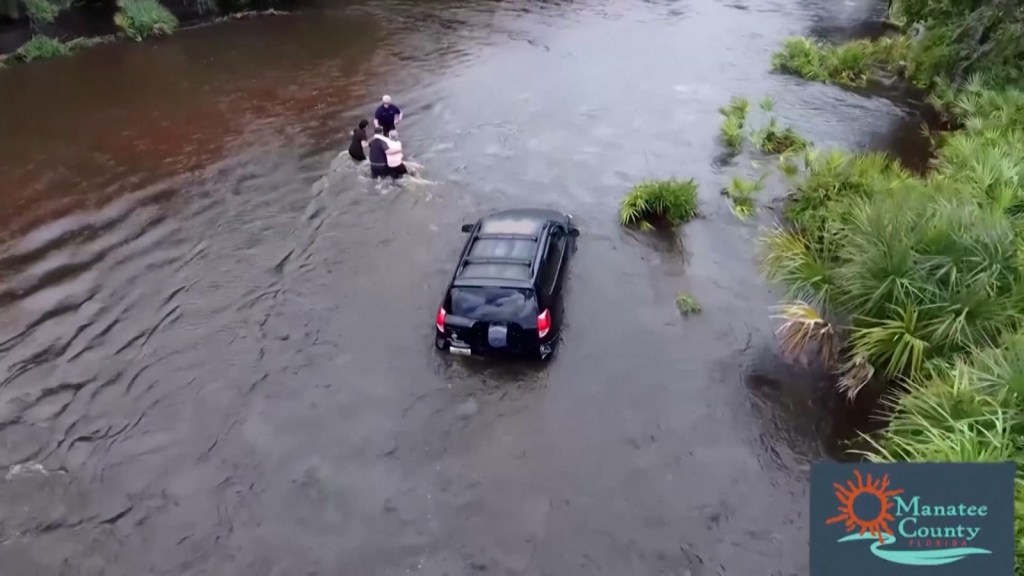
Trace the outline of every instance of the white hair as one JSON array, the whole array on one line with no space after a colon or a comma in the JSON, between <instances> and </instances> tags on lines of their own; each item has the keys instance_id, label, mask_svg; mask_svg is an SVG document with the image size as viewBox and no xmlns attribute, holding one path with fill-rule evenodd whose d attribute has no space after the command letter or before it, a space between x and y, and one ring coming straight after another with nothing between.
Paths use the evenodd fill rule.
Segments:
<instances>
[{"instance_id":1,"label":"white hair","mask_svg":"<svg viewBox=\"0 0 1024 576\"><path fill-rule=\"evenodd\" d=\"M391 96L389 95L384 95L382 98L382 102L387 103L391 103Z\"/></svg>"}]
</instances>

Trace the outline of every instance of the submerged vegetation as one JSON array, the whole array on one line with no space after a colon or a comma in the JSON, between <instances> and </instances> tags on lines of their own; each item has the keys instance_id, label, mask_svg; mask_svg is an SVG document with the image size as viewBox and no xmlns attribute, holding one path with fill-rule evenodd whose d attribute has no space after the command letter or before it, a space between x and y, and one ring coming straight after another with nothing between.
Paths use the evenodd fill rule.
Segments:
<instances>
[{"instance_id":1,"label":"submerged vegetation","mask_svg":"<svg viewBox=\"0 0 1024 576\"><path fill-rule=\"evenodd\" d=\"M739 177L732 177L727 187L723 190L723 194L730 200L730 208L734 215L743 220L756 213L757 209L756 203L754 197L763 187L764 174L757 180L750 181Z\"/></svg>"},{"instance_id":2,"label":"submerged vegetation","mask_svg":"<svg viewBox=\"0 0 1024 576\"><path fill-rule=\"evenodd\" d=\"M737 152L741 149L745 134L745 130L747 118L749 111L749 102L745 97L739 96L735 96L730 100L729 105L718 110L723 117L723 123L720 130L721 139L731 151Z\"/></svg>"},{"instance_id":3,"label":"submerged vegetation","mask_svg":"<svg viewBox=\"0 0 1024 576\"><path fill-rule=\"evenodd\" d=\"M676 297L676 306L681 315L686 316L693 314L697 314L702 311L702 307L692 295L684 292L679 292Z\"/></svg>"},{"instance_id":4,"label":"submerged vegetation","mask_svg":"<svg viewBox=\"0 0 1024 576\"><path fill-rule=\"evenodd\" d=\"M838 387L851 397L870 384L898 383L884 396L893 418L886 429L870 437L862 455L873 461L987 462L1024 459L1024 90L1024 12L1016 3L1000 0L895 0L891 16L905 31L900 35L873 41L860 40L835 47L805 39L790 39L773 59L775 69L819 81L858 86L882 74L899 76L931 91L931 102L957 130L933 137L937 150L929 175L915 176L881 153L811 152L804 154L804 174L791 156L784 155L784 171L796 181L786 209L787 223L765 236L763 268L768 277L785 285L791 299L777 309L782 352L793 359L815 359L838 372ZM1017 471L1017 575L1024 574L1024 470Z\"/></svg>"},{"instance_id":5,"label":"submerged vegetation","mask_svg":"<svg viewBox=\"0 0 1024 576\"><path fill-rule=\"evenodd\" d=\"M645 230L653 228L652 221L662 220L672 225L677 225L690 220L697 215L697 183L692 179L685 180L670 179L666 180L644 182L635 186L620 204L620 223L624 226L637 226Z\"/></svg>"},{"instance_id":6,"label":"submerged vegetation","mask_svg":"<svg viewBox=\"0 0 1024 576\"><path fill-rule=\"evenodd\" d=\"M758 106L768 119L761 127L747 131L749 124L748 118L750 107L748 98L740 96L734 96L728 105L718 109L723 118L719 136L732 153L740 152L745 137L749 137L750 141L757 150L769 154L779 154L806 149L810 144L790 127L782 127L774 113L774 101L766 96Z\"/></svg>"},{"instance_id":7,"label":"submerged vegetation","mask_svg":"<svg viewBox=\"0 0 1024 576\"><path fill-rule=\"evenodd\" d=\"M790 127L780 127L777 117L773 114L775 101L768 96L761 101L759 108L768 116L768 122L762 127L754 131L751 135L751 139L757 149L768 154L780 154L792 151L804 150L810 144Z\"/></svg>"}]
</instances>

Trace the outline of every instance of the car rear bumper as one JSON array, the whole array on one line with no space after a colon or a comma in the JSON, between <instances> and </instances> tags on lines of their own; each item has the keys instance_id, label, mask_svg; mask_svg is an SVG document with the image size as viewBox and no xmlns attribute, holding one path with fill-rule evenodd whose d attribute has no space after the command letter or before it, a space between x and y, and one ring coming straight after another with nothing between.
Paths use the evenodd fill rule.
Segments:
<instances>
[{"instance_id":1,"label":"car rear bumper","mask_svg":"<svg viewBox=\"0 0 1024 576\"><path fill-rule=\"evenodd\" d=\"M537 357L544 359L553 353L555 345L555 338L550 338L530 346L511 348L495 348L484 346L474 346L459 342L455 344L447 337L437 332L435 336L435 348L456 355L468 356L491 357Z\"/></svg>"}]
</instances>

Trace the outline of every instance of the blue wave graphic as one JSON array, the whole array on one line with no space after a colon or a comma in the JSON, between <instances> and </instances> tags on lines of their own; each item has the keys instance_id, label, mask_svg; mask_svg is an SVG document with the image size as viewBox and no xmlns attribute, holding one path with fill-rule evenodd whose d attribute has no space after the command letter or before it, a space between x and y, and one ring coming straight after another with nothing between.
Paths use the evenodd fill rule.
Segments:
<instances>
[{"instance_id":1,"label":"blue wave graphic","mask_svg":"<svg viewBox=\"0 0 1024 576\"><path fill-rule=\"evenodd\" d=\"M903 550L886 550L882 548L896 542L895 537L882 533L883 541L879 542L877 536L869 534L852 534L839 539L839 543L864 540L872 540L871 551L876 557L891 562L904 565L923 566L934 566L950 564L972 555L991 554L990 550L973 547L968 547L937 549Z\"/></svg>"}]
</instances>

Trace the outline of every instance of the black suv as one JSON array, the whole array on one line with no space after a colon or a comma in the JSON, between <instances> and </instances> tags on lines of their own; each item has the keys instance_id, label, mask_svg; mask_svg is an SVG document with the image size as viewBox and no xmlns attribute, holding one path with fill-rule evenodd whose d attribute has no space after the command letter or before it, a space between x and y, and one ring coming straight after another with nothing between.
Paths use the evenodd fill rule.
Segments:
<instances>
[{"instance_id":1,"label":"black suv","mask_svg":"<svg viewBox=\"0 0 1024 576\"><path fill-rule=\"evenodd\" d=\"M475 224L464 224L461 231L471 234L462 251L459 262L436 316L435 347L455 354L478 355L497 353L533 355L543 360L552 353L561 328L562 314L561 292L579 231L573 224L572 217L556 211L539 209L516 209L494 213L481 219Z\"/></svg>"}]
</instances>

